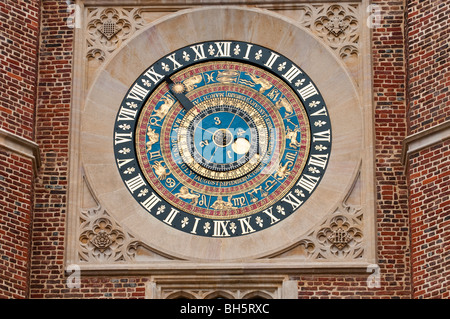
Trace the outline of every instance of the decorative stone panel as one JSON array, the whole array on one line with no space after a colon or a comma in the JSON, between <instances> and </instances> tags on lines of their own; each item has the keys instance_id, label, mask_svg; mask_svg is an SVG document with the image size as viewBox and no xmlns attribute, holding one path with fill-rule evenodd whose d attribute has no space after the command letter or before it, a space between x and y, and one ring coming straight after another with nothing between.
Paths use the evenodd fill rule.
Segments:
<instances>
[{"instance_id":1,"label":"decorative stone panel","mask_svg":"<svg viewBox=\"0 0 450 319\"><path fill-rule=\"evenodd\" d=\"M282 14L292 18L294 23L307 28L333 50L337 56L351 64L355 62L346 60L350 58L357 59L359 54L359 43L361 35L361 28L360 3L343 2L338 4L298 4L294 5L278 4L261 4L256 6ZM173 7L170 12L165 8L159 8L144 6L140 7L87 7L87 25L86 29L87 51L86 56L91 63L104 62L107 57L117 49L136 32L154 21L155 17L159 18L176 10L183 10L185 6Z\"/></svg>"},{"instance_id":2,"label":"decorative stone panel","mask_svg":"<svg viewBox=\"0 0 450 319\"><path fill-rule=\"evenodd\" d=\"M87 8L87 24L86 28L87 38L87 57L97 59L103 62L106 57L117 49L138 30L142 28L147 23L141 18L141 8L123 8L109 7L107 8Z\"/></svg>"}]
</instances>

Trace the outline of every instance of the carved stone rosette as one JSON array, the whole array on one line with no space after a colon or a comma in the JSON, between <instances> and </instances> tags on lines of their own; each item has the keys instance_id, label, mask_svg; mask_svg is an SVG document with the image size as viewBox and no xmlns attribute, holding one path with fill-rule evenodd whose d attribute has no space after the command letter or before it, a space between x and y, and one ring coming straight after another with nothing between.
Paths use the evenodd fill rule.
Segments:
<instances>
[{"instance_id":1,"label":"carved stone rosette","mask_svg":"<svg viewBox=\"0 0 450 319\"><path fill-rule=\"evenodd\" d=\"M133 236L123 231L121 227L117 224L105 210L99 208L95 209L84 210L80 214L79 255L80 262L113 262L130 261L134 259L134 255L131 247L133 246L134 240Z\"/></svg>"},{"instance_id":2,"label":"carved stone rosette","mask_svg":"<svg viewBox=\"0 0 450 319\"><path fill-rule=\"evenodd\" d=\"M363 244L364 236L363 212L359 206L343 204L329 215L322 222L305 234L304 238L284 252L267 257L273 259L292 259L307 260L312 262L317 261L339 262L342 261L356 261L364 258L364 248Z\"/></svg>"},{"instance_id":3,"label":"carved stone rosette","mask_svg":"<svg viewBox=\"0 0 450 319\"><path fill-rule=\"evenodd\" d=\"M357 52L359 37L358 6L349 4L345 5L336 5L338 4L327 7L323 7L318 11L317 16L311 28L324 42L341 55L343 48L354 48Z\"/></svg>"},{"instance_id":4,"label":"carved stone rosette","mask_svg":"<svg viewBox=\"0 0 450 319\"><path fill-rule=\"evenodd\" d=\"M317 241L317 247L314 254L316 258L337 259L335 258L342 259L349 258L355 260L363 257L364 249L362 245L363 237L362 228L363 230L363 214L360 208L352 206L342 205L323 223L320 229L313 234Z\"/></svg>"}]
</instances>

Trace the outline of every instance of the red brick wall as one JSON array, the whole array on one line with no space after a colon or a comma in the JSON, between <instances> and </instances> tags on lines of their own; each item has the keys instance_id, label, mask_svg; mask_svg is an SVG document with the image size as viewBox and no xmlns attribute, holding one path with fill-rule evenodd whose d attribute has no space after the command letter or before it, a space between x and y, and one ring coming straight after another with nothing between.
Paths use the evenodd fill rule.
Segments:
<instances>
[{"instance_id":1,"label":"red brick wall","mask_svg":"<svg viewBox=\"0 0 450 319\"><path fill-rule=\"evenodd\" d=\"M0 82L1 86L0 95L0 127L24 138L33 139L35 98L37 63L37 48L39 29L39 0L26 1L20 0L2 0L0 3L0 12L1 16L0 25L0 41L1 45L0 60Z\"/></svg>"},{"instance_id":2,"label":"red brick wall","mask_svg":"<svg viewBox=\"0 0 450 319\"><path fill-rule=\"evenodd\" d=\"M450 189L450 157L449 140L423 149L409 157L409 176L410 198L413 298L450 298L450 292ZM450 23L448 19L450 12L450 3L446 1L408 1L406 28L408 35L408 79L410 134L418 133L450 120Z\"/></svg>"},{"instance_id":3,"label":"red brick wall","mask_svg":"<svg viewBox=\"0 0 450 319\"><path fill-rule=\"evenodd\" d=\"M373 62L375 121L375 155L376 171L378 246L378 263L381 268L382 280L382 288L386 290L386 296L409 298L411 289L410 276L408 191L403 165L401 163L402 143L406 135L406 110L404 54L404 1L372 1L380 6L382 15L381 26L373 31Z\"/></svg>"},{"instance_id":4,"label":"red brick wall","mask_svg":"<svg viewBox=\"0 0 450 319\"><path fill-rule=\"evenodd\" d=\"M28 297L29 261L31 214L33 204L32 195L32 186L33 167L30 159L24 158L4 149L0 148L0 298L23 298Z\"/></svg>"},{"instance_id":5,"label":"red brick wall","mask_svg":"<svg viewBox=\"0 0 450 319\"><path fill-rule=\"evenodd\" d=\"M18 136L29 140L33 140L37 63L37 48L39 29L39 1L1 0L0 6L0 128ZM20 156L9 150L0 147L0 298L24 298L28 296L30 235L33 201L33 168L31 159Z\"/></svg>"},{"instance_id":6,"label":"red brick wall","mask_svg":"<svg viewBox=\"0 0 450 319\"><path fill-rule=\"evenodd\" d=\"M415 298L450 298L450 292L450 191L450 140L424 149L411 156L409 163L410 167L411 211L412 266Z\"/></svg>"},{"instance_id":7,"label":"red brick wall","mask_svg":"<svg viewBox=\"0 0 450 319\"><path fill-rule=\"evenodd\" d=\"M68 291L64 281L64 267L63 269L65 225L67 200L69 135L69 125L72 73L73 30L67 27L66 20L69 15L65 1L46 1L42 1L41 24L41 40L39 50L40 57L39 64L39 82L37 95L39 103L36 115L36 140L40 147L42 160L42 166L35 184L35 207L33 223L30 298L63 297Z\"/></svg>"},{"instance_id":8,"label":"red brick wall","mask_svg":"<svg viewBox=\"0 0 450 319\"><path fill-rule=\"evenodd\" d=\"M447 17L450 13L450 1L441 1L428 0L424 1L409 1L407 10L408 16L406 27L408 34L407 48L409 52L408 63L408 89L410 97L409 105L410 133L416 133L446 121L450 120L450 78L449 74L450 66L450 21Z\"/></svg>"}]
</instances>

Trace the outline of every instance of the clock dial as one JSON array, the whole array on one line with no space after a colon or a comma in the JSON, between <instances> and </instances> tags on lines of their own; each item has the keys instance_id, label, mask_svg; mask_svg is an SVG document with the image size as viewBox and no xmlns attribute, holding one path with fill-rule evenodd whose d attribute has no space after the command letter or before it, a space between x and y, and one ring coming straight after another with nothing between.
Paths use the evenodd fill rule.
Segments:
<instances>
[{"instance_id":1,"label":"clock dial","mask_svg":"<svg viewBox=\"0 0 450 319\"><path fill-rule=\"evenodd\" d=\"M299 67L280 54L254 44L242 42L224 42L216 41L196 44L175 51L152 65L133 85L122 102L116 119L114 147L118 168L126 186L135 199L152 215L172 227L194 235L216 237L230 237L250 234L281 222L305 203L317 187L325 172L331 151L331 127L325 103L314 83Z\"/></svg>"},{"instance_id":2,"label":"clock dial","mask_svg":"<svg viewBox=\"0 0 450 319\"><path fill-rule=\"evenodd\" d=\"M183 160L195 172L207 178L228 180L240 177L250 172L259 164L262 153L266 151L267 145L267 128L264 124L263 119L250 105L233 98L215 98L204 102L195 107L185 115L178 131L178 142Z\"/></svg>"}]
</instances>

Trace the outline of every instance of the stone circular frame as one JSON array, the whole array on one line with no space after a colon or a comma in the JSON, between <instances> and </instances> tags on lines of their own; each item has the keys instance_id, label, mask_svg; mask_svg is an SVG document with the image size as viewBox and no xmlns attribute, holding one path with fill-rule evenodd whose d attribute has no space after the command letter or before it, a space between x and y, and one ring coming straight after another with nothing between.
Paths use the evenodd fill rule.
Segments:
<instances>
[{"instance_id":1,"label":"stone circular frame","mask_svg":"<svg viewBox=\"0 0 450 319\"><path fill-rule=\"evenodd\" d=\"M356 90L345 68L324 44L305 29L278 15L264 10L235 7L204 7L206 8L183 10L159 20L142 30L120 48L101 69L90 90L81 113L80 158L87 179L93 192L103 208L138 240L155 250L178 259L207 262L250 260L281 252L299 241L328 214L343 202L354 180L360 164L363 149L362 111ZM262 231L250 235L232 238L212 238L196 236L181 232L163 224L144 210L126 188L119 174L111 144L113 140L113 128L119 106L130 86L143 71L164 55L193 43L216 40L217 39L252 42L279 52L300 66L311 78L320 90L327 105L333 129L333 147L326 172L319 186L308 200L294 213L282 222Z\"/></svg>"}]
</instances>

